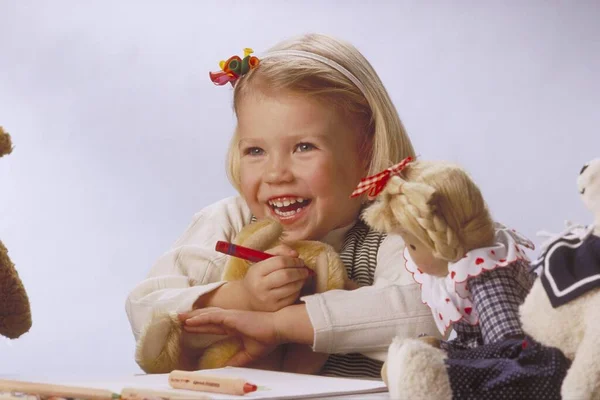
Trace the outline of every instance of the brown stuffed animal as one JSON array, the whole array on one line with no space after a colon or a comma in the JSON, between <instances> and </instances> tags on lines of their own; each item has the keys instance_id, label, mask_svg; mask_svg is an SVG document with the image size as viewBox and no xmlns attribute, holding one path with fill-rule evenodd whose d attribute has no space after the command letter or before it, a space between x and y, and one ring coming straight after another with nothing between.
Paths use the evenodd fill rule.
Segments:
<instances>
[{"instance_id":1,"label":"brown stuffed animal","mask_svg":"<svg viewBox=\"0 0 600 400\"><path fill-rule=\"evenodd\" d=\"M30 330L32 324L29 300L27 294L15 268L8 255L8 251L0 240L0 334L11 339L15 339ZM10 136L0 125L0 157L12 153L12 145Z\"/></svg>"},{"instance_id":2,"label":"brown stuffed animal","mask_svg":"<svg viewBox=\"0 0 600 400\"><path fill-rule=\"evenodd\" d=\"M182 356L182 347L197 349L204 349L190 369L209 369L223 367L229 359L241 349L241 341L235 337L208 339L204 336L186 335L182 330L181 323L176 315L156 315L146 328L139 341L136 351L136 361L146 373L167 373L175 369L185 369L181 364ZM345 267L335 250L329 245L315 241L300 241L286 244L295 249L307 267L315 271L314 279L308 280L302 294L318 293L335 289L354 289L355 285L347 276ZM314 353L308 346L289 344L280 347L266 358L251 366L257 368L300 373L317 373L327 359L327 354ZM240 231L235 240L235 244L263 251L270 249L280 244L283 228L277 221L266 219L249 224ZM247 261L234 257L230 257L224 269L222 279L228 281L239 280L244 277L251 264ZM146 344L159 337L166 342L160 354L150 354L149 349L154 347Z\"/></svg>"}]
</instances>

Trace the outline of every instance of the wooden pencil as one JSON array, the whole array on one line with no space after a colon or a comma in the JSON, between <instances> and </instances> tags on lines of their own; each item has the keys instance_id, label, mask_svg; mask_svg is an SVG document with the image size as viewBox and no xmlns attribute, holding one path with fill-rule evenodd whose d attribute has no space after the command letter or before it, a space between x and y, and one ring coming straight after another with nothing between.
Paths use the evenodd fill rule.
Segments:
<instances>
[{"instance_id":1,"label":"wooden pencil","mask_svg":"<svg viewBox=\"0 0 600 400\"><path fill-rule=\"evenodd\" d=\"M184 394L167 391L163 391L141 388L124 388L121 393L121 400L209 400L212 398L202 394Z\"/></svg>"},{"instance_id":2,"label":"wooden pencil","mask_svg":"<svg viewBox=\"0 0 600 400\"><path fill-rule=\"evenodd\" d=\"M29 395L52 396L70 398L76 398L90 400L118 400L121 396L108 390L73 386L57 385L53 384L30 382L14 380L0 380L0 392L24 393Z\"/></svg>"}]
</instances>

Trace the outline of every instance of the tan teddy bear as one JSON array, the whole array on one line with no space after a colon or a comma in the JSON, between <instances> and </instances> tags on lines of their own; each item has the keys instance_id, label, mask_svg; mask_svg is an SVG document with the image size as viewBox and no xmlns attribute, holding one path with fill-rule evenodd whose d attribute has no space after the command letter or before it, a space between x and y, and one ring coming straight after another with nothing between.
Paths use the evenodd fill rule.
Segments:
<instances>
[{"instance_id":1,"label":"tan teddy bear","mask_svg":"<svg viewBox=\"0 0 600 400\"><path fill-rule=\"evenodd\" d=\"M0 334L11 339L17 338L31 329L32 322L29 300L25 289L13 264L8 255L8 251L0 240ZM0 157L12 153L12 145L10 136L0 125Z\"/></svg>"},{"instance_id":2,"label":"tan teddy bear","mask_svg":"<svg viewBox=\"0 0 600 400\"><path fill-rule=\"evenodd\" d=\"M204 349L193 369L209 369L223 367L229 359L241 349L241 341L235 337L219 338L217 342L199 335L187 335L183 333L181 323L176 315L156 315L143 332L136 349L136 361L146 373L167 373L175 369L183 369L181 360L183 348ZM299 241L286 244L296 250L306 266L315 272L314 278L307 281L302 294L318 293L335 289L350 289L355 287L353 282L348 279L345 267L339 256L331 246L317 241ZM262 361L252 365L259 368L301 373L317 373L327 359L327 355L313 352L309 346L287 344L279 348ZM264 219L250 224L243 228L233 243L265 252L281 243L283 228L278 222L270 219ZM247 261L234 257L230 257L224 269L222 279L226 281L241 280L252 265ZM160 339L166 343L159 354L150 351L153 347L149 342Z\"/></svg>"}]
</instances>

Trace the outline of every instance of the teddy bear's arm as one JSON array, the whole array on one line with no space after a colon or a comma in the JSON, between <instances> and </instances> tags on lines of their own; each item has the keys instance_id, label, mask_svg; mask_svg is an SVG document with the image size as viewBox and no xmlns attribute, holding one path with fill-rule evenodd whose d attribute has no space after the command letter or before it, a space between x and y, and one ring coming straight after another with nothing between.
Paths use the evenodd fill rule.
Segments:
<instances>
[{"instance_id":1,"label":"teddy bear's arm","mask_svg":"<svg viewBox=\"0 0 600 400\"><path fill-rule=\"evenodd\" d=\"M8 251L0 240L0 334L12 339L16 339L29 330L32 326L32 322L29 298L21 280L13 264L8 255Z\"/></svg>"},{"instance_id":2,"label":"teddy bear's arm","mask_svg":"<svg viewBox=\"0 0 600 400\"><path fill-rule=\"evenodd\" d=\"M596 307L590 307L593 311L587 312L585 333L583 338L577 349L573 362L570 367L564 380L561 389L561 394L563 399L578 399L585 400L600 399L600 347L597 340L600 336L600 320L594 315L597 311ZM600 292L596 294L597 300L600 300Z\"/></svg>"},{"instance_id":3,"label":"teddy bear's arm","mask_svg":"<svg viewBox=\"0 0 600 400\"><path fill-rule=\"evenodd\" d=\"M29 298L21 280L13 264L8 255L8 251L0 240L0 335L13 339L17 338L29 330L32 324L30 305ZM10 135L0 125L0 157L11 153L13 148Z\"/></svg>"}]
</instances>

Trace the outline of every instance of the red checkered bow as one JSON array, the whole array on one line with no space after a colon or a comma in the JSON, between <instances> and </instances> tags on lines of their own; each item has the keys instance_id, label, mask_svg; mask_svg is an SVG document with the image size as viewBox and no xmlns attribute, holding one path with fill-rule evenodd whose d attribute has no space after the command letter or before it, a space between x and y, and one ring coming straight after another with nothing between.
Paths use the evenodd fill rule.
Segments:
<instances>
[{"instance_id":1,"label":"red checkered bow","mask_svg":"<svg viewBox=\"0 0 600 400\"><path fill-rule=\"evenodd\" d=\"M413 157L408 157L399 163L375 175L363 178L351 195L350 198L356 197L368 191L368 197L373 198L379 194L383 189L391 176L398 173L404 169L408 163L413 161Z\"/></svg>"}]
</instances>

